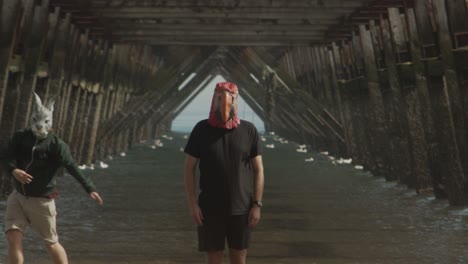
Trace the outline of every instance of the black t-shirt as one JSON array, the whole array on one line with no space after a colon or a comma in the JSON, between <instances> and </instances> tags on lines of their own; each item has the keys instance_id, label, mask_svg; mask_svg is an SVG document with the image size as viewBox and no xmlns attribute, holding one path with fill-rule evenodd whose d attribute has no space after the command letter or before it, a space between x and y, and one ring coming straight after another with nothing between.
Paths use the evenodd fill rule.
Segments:
<instances>
[{"instance_id":1,"label":"black t-shirt","mask_svg":"<svg viewBox=\"0 0 468 264\"><path fill-rule=\"evenodd\" d=\"M199 159L200 181L200 192L198 200L202 210L207 213L229 213L233 215L244 214L248 212L251 206L253 197L253 185L254 173L251 159L261 154L261 149L259 143L259 136L255 127L252 123L242 120L237 128L231 129L216 128L209 125L207 120L201 120L194 128L185 147L185 152L190 155Z\"/></svg>"}]
</instances>

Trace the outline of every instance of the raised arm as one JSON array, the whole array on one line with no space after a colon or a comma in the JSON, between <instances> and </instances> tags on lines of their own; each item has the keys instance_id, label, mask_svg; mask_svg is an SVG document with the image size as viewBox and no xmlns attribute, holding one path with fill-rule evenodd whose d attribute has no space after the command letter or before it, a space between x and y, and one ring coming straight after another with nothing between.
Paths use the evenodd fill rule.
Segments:
<instances>
[{"instance_id":1,"label":"raised arm","mask_svg":"<svg viewBox=\"0 0 468 264\"><path fill-rule=\"evenodd\" d=\"M70 153L68 146L64 143L60 141L58 152L58 157L65 168L69 173L71 175L80 183L92 199L99 203L99 204L103 204L103 201L90 178L83 174L79 169L76 164Z\"/></svg>"}]
</instances>

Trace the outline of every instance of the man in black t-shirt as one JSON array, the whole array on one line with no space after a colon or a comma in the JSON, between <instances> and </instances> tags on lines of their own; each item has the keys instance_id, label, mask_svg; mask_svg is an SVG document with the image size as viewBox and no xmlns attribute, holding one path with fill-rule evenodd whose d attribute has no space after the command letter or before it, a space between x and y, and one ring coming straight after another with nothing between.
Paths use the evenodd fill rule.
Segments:
<instances>
[{"instance_id":1,"label":"man in black t-shirt","mask_svg":"<svg viewBox=\"0 0 468 264\"><path fill-rule=\"evenodd\" d=\"M230 264L245 264L250 235L250 229L256 226L260 219L260 210L262 203L264 180L262 158L258 132L252 123L238 119L237 108L238 90L236 84L224 82L217 84L213 97L209 119L200 121L193 129L185 149L187 155L185 163L185 188L192 221L198 225L199 250L206 252L208 264L222 263L226 239L229 248ZM199 163L200 179L200 193L197 200L195 188L195 172Z\"/></svg>"}]
</instances>

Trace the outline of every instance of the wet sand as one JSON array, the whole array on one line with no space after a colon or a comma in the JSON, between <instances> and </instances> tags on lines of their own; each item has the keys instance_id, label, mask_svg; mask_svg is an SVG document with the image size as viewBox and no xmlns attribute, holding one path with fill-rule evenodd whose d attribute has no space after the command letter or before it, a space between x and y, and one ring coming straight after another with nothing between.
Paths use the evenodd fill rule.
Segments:
<instances>
[{"instance_id":1,"label":"wet sand","mask_svg":"<svg viewBox=\"0 0 468 264\"><path fill-rule=\"evenodd\" d=\"M274 143L275 149L263 148L266 184L262 220L252 235L252 244L247 263L269 264L280 263L310 264L387 263L468 263L468 209L449 207L446 200L436 200L430 195L416 195L414 191L357 169L352 165L333 164L327 156L316 153L297 153L295 143L281 144L270 137L262 145ZM71 263L82 264L124 263L135 264L204 263L204 255L197 251L196 230L189 217L186 205L183 184L183 165L184 155L180 149L186 143L181 135L172 135L174 140L161 139L164 144L161 148L152 149L149 142L137 146L124 157L116 156L106 161L110 168L84 171L92 177L105 201L104 207L93 203L74 179L68 176L59 179L61 196L57 199L58 216L58 229L61 242L67 250ZM25 242L25 263L36 264L49 263L47 255L34 233L29 228ZM0 263L6 263L6 243L4 235L0 233ZM2 217L5 205L2 200L0 207ZM314 162L304 162L309 157L315 158Z\"/></svg>"}]
</instances>

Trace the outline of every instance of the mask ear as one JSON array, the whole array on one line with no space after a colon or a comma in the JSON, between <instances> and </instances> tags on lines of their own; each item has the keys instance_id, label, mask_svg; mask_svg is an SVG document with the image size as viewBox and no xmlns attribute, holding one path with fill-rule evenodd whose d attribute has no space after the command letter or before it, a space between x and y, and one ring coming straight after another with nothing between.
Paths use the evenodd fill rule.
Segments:
<instances>
[{"instance_id":1,"label":"mask ear","mask_svg":"<svg viewBox=\"0 0 468 264\"><path fill-rule=\"evenodd\" d=\"M46 104L45 107L51 111L52 113L54 109L55 98L51 98Z\"/></svg>"},{"instance_id":2,"label":"mask ear","mask_svg":"<svg viewBox=\"0 0 468 264\"><path fill-rule=\"evenodd\" d=\"M41 105L42 107L42 102L39 96L34 92L33 92L35 100L35 108L36 110L40 109Z\"/></svg>"}]
</instances>

